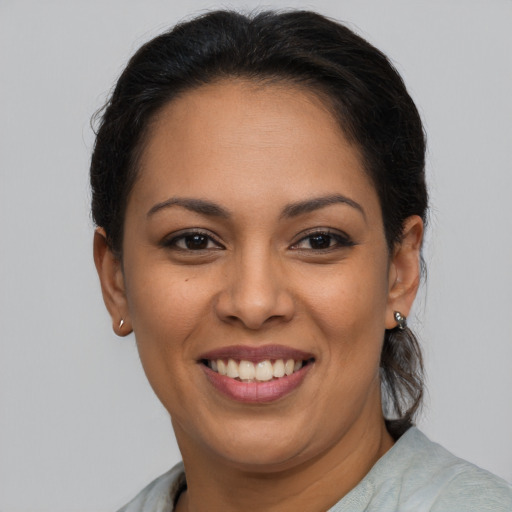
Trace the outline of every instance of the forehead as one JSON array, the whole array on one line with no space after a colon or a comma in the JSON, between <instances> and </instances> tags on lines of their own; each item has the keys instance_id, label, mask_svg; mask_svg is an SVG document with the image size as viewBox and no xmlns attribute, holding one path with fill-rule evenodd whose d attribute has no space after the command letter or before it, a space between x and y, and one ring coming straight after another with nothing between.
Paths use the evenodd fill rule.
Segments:
<instances>
[{"instance_id":1,"label":"forehead","mask_svg":"<svg viewBox=\"0 0 512 512\"><path fill-rule=\"evenodd\" d=\"M365 171L359 149L348 141L327 104L320 96L297 85L285 83L256 83L246 80L225 80L189 91L165 106L150 125L141 158L139 182L136 186L139 194L163 196L176 193L196 197L215 194L219 186L224 187L224 198L228 190L237 187L237 193L246 200L261 201L273 197L291 195L290 200L297 200L312 193L323 194L332 192L331 188L342 186L344 194L376 195Z\"/></svg>"},{"instance_id":2,"label":"forehead","mask_svg":"<svg viewBox=\"0 0 512 512\"><path fill-rule=\"evenodd\" d=\"M248 79L225 79L187 91L168 103L155 118L150 127L148 141L154 140L158 133L163 136L169 135L169 131L179 127L172 135L182 139L199 134L208 134L208 142L223 145L239 144L243 146L250 146L251 142L262 143L269 147L293 143L299 144L305 135L309 140L312 134L307 131L313 127L316 131L320 126L325 143L345 144L346 140L326 98L300 85L284 81L252 81ZM283 131L276 137L278 130Z\"/></svg>"}]
</instances>

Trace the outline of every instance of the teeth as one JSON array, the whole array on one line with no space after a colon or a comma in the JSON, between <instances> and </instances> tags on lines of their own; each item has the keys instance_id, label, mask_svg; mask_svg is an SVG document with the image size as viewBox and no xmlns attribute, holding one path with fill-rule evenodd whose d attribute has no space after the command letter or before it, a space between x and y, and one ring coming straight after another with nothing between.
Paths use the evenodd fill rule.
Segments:
<instances>
[{"instance_id":1,"label":"teeth","mask_svg":"<svg viewBox=\"0 0 512 512\"><path fill-rule=\"evenodd\" d=\"M279 378L284 376L285 374L285 367L284 363L282 359L278 359L280 360L276 360L273 366L273 375L275 378Z\"/></svg>"},{"instance_id":2,"label":"teeth","mask_svg":"<svg viewBox=\"0 0 512 512\"><path fill-rule=\"evenodd\" d=\"M255 379L261 381L267 381L273 379L273 368L271 362L268 360L266 360L261 362L257 363L256 368L256 372Z\"/></svg>"},{"instance_id":3,"label":"teeth","mask_svg":"<svg viewBox=\"0 0 512 512\"><path fill-rule=\"evenodd\" d=\"M222 359L208 361L208 366L214 371L221 375L247 382L259 381L262 382L269 381L275 378L280 378L291 375L302 368L304 364L302 360L296 361L292 359L285 360L279 359L273 363L269 360L260 361L256 364L250 361L242 360L238 362L230 358L227 362Z\"/></svg>"},{"instance_id":4,"label":"teeth","mask_svg":"<svg viewBox=\"0 0 512 512\"><path fill-rule=\"evenodd\" d=\"M228 359L227 372L227 376L231 378L235 378L239 377L239 367L237 363L232 359Z\"/></svg>"},{"instance_id":5,"label":"teeth","mask_svg":"<svg viewBox=\"0 0 512 512\"><path fill-rule=\"evenodd\" d=\"M252 380L255 378L256 372L255 367L253 363L249 361L242 360L240 363L239 368L239 376L242 381L247 380Z\"/></svg>"},{"instance_id":6,"label":"teeth","mask_svg":"<svg viewBox=\"0 0 512 512\"><path fill-rule=\"evenodd\" d=\"M225 376L227 373L227 368L225 362L222 360L220 358L217 362L218 373L221 375Z\"/></svg>"}]
</instances>

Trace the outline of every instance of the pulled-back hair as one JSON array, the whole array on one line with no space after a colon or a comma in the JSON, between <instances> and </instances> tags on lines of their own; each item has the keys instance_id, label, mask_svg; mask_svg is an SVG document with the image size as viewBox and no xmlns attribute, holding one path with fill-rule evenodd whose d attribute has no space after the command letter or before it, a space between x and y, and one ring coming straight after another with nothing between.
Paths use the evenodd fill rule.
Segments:
<instances>
[{"instance_id":1,"label":"pulled-back hair","mask_svg":"<svg viewBox=\"0 0 512 512\"><path fill-rule=\"evenodd\" d=\"M255 81L286 82L312 90L326 102L344 134L361 152L365 170L373 183L379 197L388 249L391 253L401 241L404 222L410 215L419 215L425 223L428 200L424 176L425 154L425 138L420 116L399 75L385 55L345 26L315 13L306 11L264 12L247 16L231 11L215 11L178 25L142 46L129 61L100 117L90 171L92 190L92 213L95 223L105 229L109 246L118 256L122 257L123 226L127 200L138 174L138 163L149 124L162 107L184 92L222 79L241 78ZM423 370L421 353L416 339L410 330L386 330L381 359L381 373L384 413L390 433L397 437L411 425L423 396Z\"/></svg>"}]
</instances>

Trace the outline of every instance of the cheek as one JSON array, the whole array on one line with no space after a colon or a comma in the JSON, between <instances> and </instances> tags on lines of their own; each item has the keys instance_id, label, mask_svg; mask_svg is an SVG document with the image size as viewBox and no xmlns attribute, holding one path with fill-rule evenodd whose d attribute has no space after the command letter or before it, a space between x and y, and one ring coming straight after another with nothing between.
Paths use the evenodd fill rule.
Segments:
<instances>
[{"instance_id":1,"label":"cheek","mask_svg":"<svg viewBox=\"0 0 512 512\"><path fill-rule=\"evenodd\" d=\"M196 331L201 329L211 311L212 291L212 279L202 279L200 272L191 267L174 268L164 261L151 266L134 264L128 274L130 278L127 284L127 298L134 331L142 358L147 351L156 351L162 353L173 352L173 356L187 358L187 339Z\"/></svg>"},{"instance_id":2,"label":"cheek","mask_svg":"<svg viewBox=\"0 0 512 512\"><path fill-rule=\"evenodd\" d=\"M198 277L191 268L174 272L166 265L156 265L152 267L138 265L133 267L127 287L127 293L129 308L141 363L149 382L155 393L169 412L179 411L188 407L186 390L190 385L191 369L197 364L192 354L192 349L198 349L190 344L190 339L200 339L205 336L211 300L211 288Z\"/></svg>"},{"instance_id":3,"label":"cheek","mask_svg":"<svg viewBox=\"0 0 512 512\"><path fill-rule=\"evenodd\" d=\"M320 352L325 381L331 383L325 397L325 408L331 410L335 404L339 421L352 417L355 410L359 410L368 400L372 403L380 399L380 389L379 372L382 347L384 336L387 299L387 277L382 269L387 267L372 265L361 267L357 273L346 269L338 274L337 279L328 280L310 296L310 305L309 310L314 316L314 324L322 331L317 334L323 345Z\"/></svg>"},{"instance_id":4,"label":"cheek","mask_svg":"<svg viewBox=\"0 0 512 512\"><path fill-rule=\"evenodd\" d=\"M357 265L348 265L316 277L315 284L307 293L308 310L314 317L328 339L338 339L342 342L350 345L375 339L380 343L384 331L386 308L388 300L388 285L386 260L378 264L373 261L357 261Z\"/></svg>"}]
</instances>

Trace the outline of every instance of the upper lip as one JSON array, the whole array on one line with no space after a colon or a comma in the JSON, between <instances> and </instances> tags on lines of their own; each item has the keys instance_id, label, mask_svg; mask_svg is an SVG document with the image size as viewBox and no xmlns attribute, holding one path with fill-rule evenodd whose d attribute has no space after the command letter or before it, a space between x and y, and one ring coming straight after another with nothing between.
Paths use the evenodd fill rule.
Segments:
<instances>
[{"instance_id":1,"label":"upper lip","mask_svg":"<svg viewBox=\"0 0 512 512\"><path fill-rule=\"evenodd\" d=\"M234 345L211 350L201 355L198 360L214 360L223 359L244 360L254 362L259 362L265 360L276 360L281 359L285 360L292 359L296 361L301 360L306 360L314 358L313 354L309 353L293 348L281 345L264 345L260 346Z\"/></svg>"}]
</instances>

